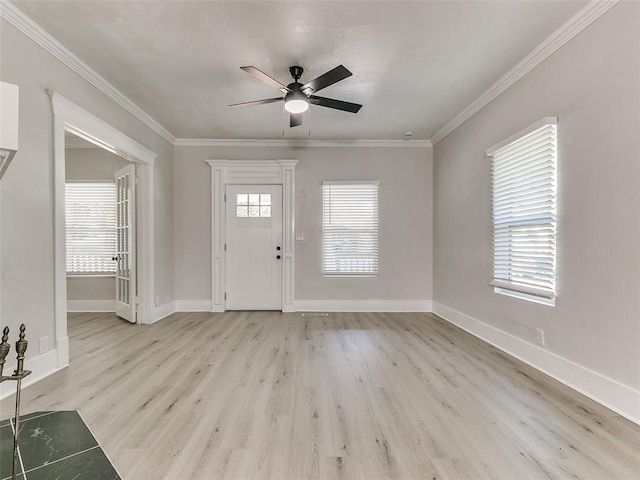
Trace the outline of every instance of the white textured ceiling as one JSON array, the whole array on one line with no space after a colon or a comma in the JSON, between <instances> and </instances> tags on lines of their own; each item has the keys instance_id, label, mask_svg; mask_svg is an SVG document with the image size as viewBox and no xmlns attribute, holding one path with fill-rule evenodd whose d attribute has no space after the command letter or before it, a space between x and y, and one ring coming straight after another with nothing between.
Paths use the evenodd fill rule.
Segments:
<instances>
[{"instance_id":1,"label":"white textured ceiling","mask_svg":"<svg viewBox=\"0 0 640 480\"><path fill-rule=\"evenodd\" d=\"M413 139L428 139L587 3L583 1L372 1L297 1L293 2L253 1L57 1L13 1L20 9L170 131L180 138L259 139L282 138L283 126L285 137L308 137L316 139L401 139L404 132L413 131ZM353 72L353 76L322 91L318 94L365 105L357 115L314 106L303 127L290 130L284 123L281 103L232 110L227 104L279 96L278 92L240 70L240 66L253 65L286 84L292 81L287 68L295 63L304 66L303 83L342 63Z\"/></svg>"}]
</instances>

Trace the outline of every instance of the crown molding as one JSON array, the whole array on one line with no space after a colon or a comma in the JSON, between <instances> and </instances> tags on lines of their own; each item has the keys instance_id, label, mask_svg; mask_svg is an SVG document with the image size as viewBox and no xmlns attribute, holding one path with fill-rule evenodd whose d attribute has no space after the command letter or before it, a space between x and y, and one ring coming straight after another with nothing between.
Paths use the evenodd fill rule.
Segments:
<instances>
[{"instance_id":1,"label":"crown molding","mask_svg":"<svg viewBox=\"0 0 640 480\"><path fill-rule=\"evenodd\" d=\"M176 138L174 145L182 147L279 147L301 148L318 147L355 147L396 148L400 147L409 148L431 148L432 144L430 140L374 140L370 139L348 140L310 140L288 139L206 139Z\"/></svg>"},{"instance_id":2,"label":"crown molding","mask_svg":"<svg viewBox=\"0 0 640 480\"><path fill-rule=\"evenodd\" d=\"M429 148L433 146L430 140L318 140L272 139L267 140L255 139L202 139L176 138L164 127L134 103L121 92L58 41L8 0L0 0L0 16L104 94L170 143L176 146L237 147L292 147L296 148L315 147L400 147Z\"/></svg>"},{"instance_id":3,"label":"crown molding","mask_svg":"<svg viewBox=\"0 0 640 480\"><path fill-rule=\"evenodd\" d=\"M0 5L0 16L29 38L91 84L159 135L172 144L175 142L175 137L164 127L145 112L94 70L86 64L8 0L1 0Z\"/></svg>"},{"instance_id":4,"label":"crown molding","mask_svg":"<svg viewBox=\"0 0 640 480\"><path fill-rule=\"evenodd\" d=\"M176 138L164 127L134 103L105 79L65 47L8 0L0 0L0 16L75 72L167 141L176 146L239 147L292 147L296 148L315 147L400 147L429 148L438 143L556 51L619 2L621 0L593 0L588 4L496 82L477 99L436 133L430 140L313 140L279 139L268 140L254 139L204 139Z\"/></svg>"},{"instance_id":5,"label":"crown molding","mask_svg":"<svg viewBox=\"0 0 640 480\"><path fill-rule=\"evenodd\" d=\"M504 75L479 97L435 134L431 140L434 145L442 140L524 76L559 49L620 1L621 0L593 0L577 13Z\"/></svg>"}]
</instances>

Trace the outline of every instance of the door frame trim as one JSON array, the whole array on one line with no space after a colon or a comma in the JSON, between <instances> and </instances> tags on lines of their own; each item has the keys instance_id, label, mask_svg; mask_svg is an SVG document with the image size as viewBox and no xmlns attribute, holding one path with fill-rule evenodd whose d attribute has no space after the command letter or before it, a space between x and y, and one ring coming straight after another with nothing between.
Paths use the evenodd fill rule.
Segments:
<instances>
[{"instance_id":1,"label":"door frame trim","mask_svg":"<svg viewBox=\"0 0 640 480\"><path fill-rule=\"evenodd\" d=\"M299 160L250 161L246 160L205 160L211 168L211 312L224 312L226 308L225 296L226 286L226 254L224 248L226 236L225 199L226 185L231 184L274 184L282 186L283 263L282 274L282 312L294 312L294 296L295 196L295 167Z\"/></svg>"},{"instance_id":2,"label":"door frame trim","mask_svg":"<svg viewBox=\"0 0 640 480\"><path fill-rule=\"evenodd\" d=\"M138 284L136 294L140 299L137 323L152 323L154 288L154 220L153 205L154 185L153 178L154 166L157 154L56 92L47 89L51 102L53 117L53 164L54 206L54 322L58 369L69 364L69 342L67 332L66 240L65 201L65 131L70 132L135 164L139 180L138 189L139 211L137 228L138 232L138 251L143 253L138 256Z\"/></svg>"}]
</instances>

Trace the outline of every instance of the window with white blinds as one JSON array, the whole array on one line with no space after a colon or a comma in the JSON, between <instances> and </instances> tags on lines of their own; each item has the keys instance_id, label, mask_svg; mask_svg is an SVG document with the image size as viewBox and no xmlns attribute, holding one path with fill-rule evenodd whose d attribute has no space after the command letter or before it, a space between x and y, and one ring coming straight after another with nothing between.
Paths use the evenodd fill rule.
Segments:
<instances>
[{"instance_id":1,"label":"window with white blinds","mask_svg":"<svg viewBox=\"0 0 640 480\"><path fill-rule=\"evenodd\" d=\"M115 255L116 239L116 198L115 185L111 183L66 183L66 269L68 274L108 274L115 273L116 264L111 258Z\"/></svg>"},{"instance_id":2,"label":"window with white blinds","mask_svg":"<svg viewBox=\"0 0 640 480\"><path fill-rule=\"evenodd\" d=\"M547 117L487 151L487 155L492 156L492 211L493 233L493 280L491 284L502 294L501 289L518 293L525 298L529 296L553 302L556 294L556 188L557 166L557 118Z\"/></svg>"},{"instance_id":3,"label":"window with white blinds","mask_svg":"<svg viewBox=\"0 0 640 480\"><path fill-rule=\"evenodd\" d=\"M378 182L323 182L323 249L322 270L324 276L378 276Z\"/></svg>"}]
</instances>

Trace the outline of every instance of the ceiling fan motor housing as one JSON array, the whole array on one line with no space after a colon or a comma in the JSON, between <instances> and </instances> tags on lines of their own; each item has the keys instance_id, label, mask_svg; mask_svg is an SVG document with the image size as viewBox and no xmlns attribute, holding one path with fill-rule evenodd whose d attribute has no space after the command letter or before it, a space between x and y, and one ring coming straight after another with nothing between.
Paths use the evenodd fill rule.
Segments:
<instances>
[{"instance_id":1,"label":"ceiling fan motor housing","mask_svg":"<svg viewBox=\"0 0 640 480\"><path fill-rule=\"evenodd\" d=\"M303 67L299 66L290 66L289 70L292 76L296 82L297 84L297 80L302 77L303 71L304 71Z\"/></svg>"}]
</instances>

